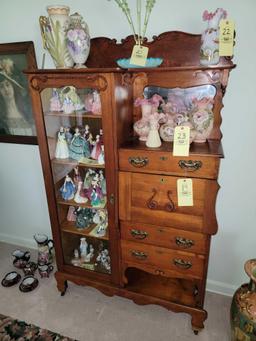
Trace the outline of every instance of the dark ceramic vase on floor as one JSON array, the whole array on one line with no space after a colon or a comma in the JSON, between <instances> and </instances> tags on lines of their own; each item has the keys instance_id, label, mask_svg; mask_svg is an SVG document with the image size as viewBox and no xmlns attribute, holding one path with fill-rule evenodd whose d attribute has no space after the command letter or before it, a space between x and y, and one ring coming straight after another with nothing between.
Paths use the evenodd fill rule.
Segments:
<instances>
[{"instance_id":1,"label":"dark ceramic vase on floor","mask_svg":"<svg viewBox=\"0 0 256 341\"><path fill-rule=\"evenodd\" d=\"M232 303L231 308L231 332L232 334L231 341L256 341L256 259L251 259L253 260L248 260L245 264L245 271L250 278L250 282L247 284L243 284L234 294Z\"/></svg>"}]
</instances>

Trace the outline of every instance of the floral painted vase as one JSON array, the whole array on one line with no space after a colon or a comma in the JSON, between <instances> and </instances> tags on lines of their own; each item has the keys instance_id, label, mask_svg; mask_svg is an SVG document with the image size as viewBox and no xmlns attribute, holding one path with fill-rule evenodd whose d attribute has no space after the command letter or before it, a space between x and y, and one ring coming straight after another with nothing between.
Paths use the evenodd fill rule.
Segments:
<instances>
[{"instance_id":1,"label":"floral painted vase","mask_svg":"<svg viewBox=\"0 0 256 341\"><path fill-rule=\"evenodd\" d=\"M199 143L204 143L210 135L213 128L214 118L213 112L212 111L213 103L213 99L206 97L203 98L199 100L195 98L192 102L193 102L193 108L189 114L190 124L191 122L193 126L196 131L196 135L194 139L194 142Z\"/></svg>"},{"instance_id":2,"label":"floral painted vase","mask_svg":"<svg viewBox=\"0 0 256 341\"><path fill-rule=\"evenodd\" d=\"M169 118L167 118L167 122L162 125L161 126L159 130L160 137L161 137L163 141L170 142L172 142L174 137L174 132L176 124L174 121L174 115L168 114L165 115Z\"/></svg>"},{"instance_id":3,"label":"floral painted vase","mask_svg":"<svg viewBox=\"0 0 256 341\"><path fill-rule=\"evenodd\" d=\"M70 11L68 6L57 5L55 6L48 6L47 10L49 17L40 16L39 20L41 31L44 47L50 54L55 64L56 68L69 68L73 66L74 62L67 48L66 35L67 30L70 23L69 11Z\"/></svg>"},{"instance_id":4,"label":"floral painted vase","mask_svg":"<svg viewBox=\"0 0 256 341\"><path fill-rule=\"evenodd\" d=\"M201 40L200 59L200 65L213 65L219 63L219 24L221 19L225 19L227 17L227 13L223 8L218 8L214 13L210 13L206 10L203 14L203 20L208 22L207 27L205 31L203 32Z\"/></svg>"},{"instance_id":5,"label":"floral painted vase","mask_svg":"<svg viewBox=\"0 0 256 341\"><path fill-rule=\"evenodd\" d=\"M142 141L146 141L150 130L150 127L149 118L152 112L152 105L148 103L145 103L141 105L142 114L142 118L134 123L134 127L133 125L134 130L139 137L139 140Z\"/></svg>"},{"instance_id":6,"label":"floral painted vase","mask_svg":"<svg viewBox=\"0 0 256 341\"><path fill-rule=\"evenodd\" d=\"M231 341L256 341L256 259L250 259L245 264L245 271L250 278L250 282L241 286L235 293L233 297L231 308Z\"/></svg>"},{"instance_id":7,"label":"floral painted vase","mask_svg":"<svg viewBox=\"0 0 256 341\"><path fill-rule=\"evenodd\" d=\"M88 26L84 21L81 15L77 13L70 16L70 24L67 33L67 45L69 52L73 59L76 64L74 68L83 68L87 67L84 64L88 57L90 50L90 41L89 30Z\"/></svg>"}]
</instances>

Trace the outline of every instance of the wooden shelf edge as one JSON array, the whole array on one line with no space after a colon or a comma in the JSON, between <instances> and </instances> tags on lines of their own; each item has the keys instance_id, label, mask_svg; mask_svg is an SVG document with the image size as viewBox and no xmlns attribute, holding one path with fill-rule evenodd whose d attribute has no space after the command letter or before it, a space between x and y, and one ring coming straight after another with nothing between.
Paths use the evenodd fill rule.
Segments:
<instances>
[{"instance_id":1,"label":"wooden shelf edge","mask_svg":"<svg viewBox=\"0 0 256 341\"><path fill-rule=\"evenodd\" d=\"M85 236L89 238L94 238L96 239L109 241L109 236L108 231L107 229L107 233L105 236L99 237L91 235L90 236L90 232L96 227L96 224L92 224L92 225L85 229L80 229L76 228L74 223L70 222L65 222L61 224L60 223L61 229L61 230L67 233L75 234Z\"/></svg>"}]
</instances>

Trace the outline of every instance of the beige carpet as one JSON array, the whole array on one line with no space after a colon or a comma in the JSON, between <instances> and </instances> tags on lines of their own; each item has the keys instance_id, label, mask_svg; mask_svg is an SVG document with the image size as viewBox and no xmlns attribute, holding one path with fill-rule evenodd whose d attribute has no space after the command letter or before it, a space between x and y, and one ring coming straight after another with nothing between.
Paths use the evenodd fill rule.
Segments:
<instances>
[{"instance_id":1,"label":"beige carpet","mask_svg":"<svg viewBox=\"0 0 256 341\"><path fill-rule=\"evenodd\" d=\"M231 301L229 297L208 293L206 297L206 307L209 316L205 324L205 328L198 336L194 335L190 327L190 317L185 314L175 314L157 306L139 306L126 299L118 297L109 298L92 288L80 287L70 283L65 296L61 297L57 289L52 273L50 279L41 279L38 288L32 293L21 293L17 286L10 288L5 288L0 285L0 313L5 315L24 320L28 323L32 323L41 327L81 341L191 341L229 341L230 337L229 324L229 308ZM0 242L0 279L8 272L13 270L11 252L15 250L15 246ZM35 261L35 256L31 257Z\"/></svg>"}]
</instances>

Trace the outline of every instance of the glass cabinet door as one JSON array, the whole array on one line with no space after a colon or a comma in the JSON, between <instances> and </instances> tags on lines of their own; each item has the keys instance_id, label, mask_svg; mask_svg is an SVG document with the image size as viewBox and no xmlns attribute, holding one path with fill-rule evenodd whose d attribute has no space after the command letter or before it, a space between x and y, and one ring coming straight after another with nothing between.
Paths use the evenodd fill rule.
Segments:
<instances>
[{"instance_id":1,"label":"glass cabinet door","mask_svg":"<svg viewBox=\"0 0 256 341\"><path fill-rule=\"evenodd\" d=\"M72 86L67 86L60 88L47 88L42 91L41 95L48 146L55 189L55 193L61 237L64 263L72 266L103 273L111 274L108 229L107 192L106 185L104 147L104 133L102 127L100 93L95 89L88 88L78 89Z\"/></svg>"}]
</instances>

